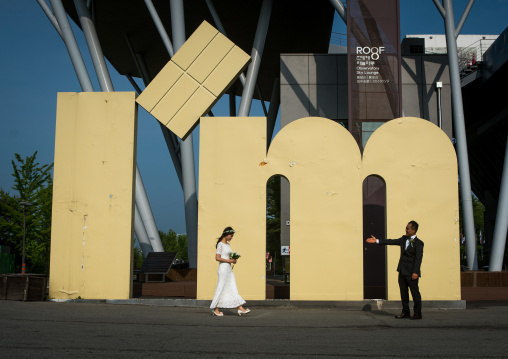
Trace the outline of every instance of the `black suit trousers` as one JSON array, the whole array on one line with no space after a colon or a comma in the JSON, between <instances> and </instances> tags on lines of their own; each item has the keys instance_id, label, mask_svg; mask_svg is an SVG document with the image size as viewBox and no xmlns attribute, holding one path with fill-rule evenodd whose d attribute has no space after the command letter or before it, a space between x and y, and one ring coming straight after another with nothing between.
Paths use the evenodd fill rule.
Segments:
<instances>
[{"instance_id":1,"label":"black suit trousers","mask_svg":"<svg viewBox=\"0 0 508 359\"><path fill-rule=\"evenodd\" d=\"M414 306L414 315L421 315L421 297L418 284L419 278L413 281L410 276L404 276L399 273L398 279L401 297L402 305L402 313L410 315L409 302L409 289L413 298Z\"/></svg>"}]
</instances>

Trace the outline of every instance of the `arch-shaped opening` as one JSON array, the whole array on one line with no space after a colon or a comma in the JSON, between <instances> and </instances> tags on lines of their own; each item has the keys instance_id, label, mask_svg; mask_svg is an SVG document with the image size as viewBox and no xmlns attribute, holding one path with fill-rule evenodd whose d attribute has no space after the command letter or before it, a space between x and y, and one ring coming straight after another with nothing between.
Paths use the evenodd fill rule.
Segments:
<instances>
[{"instance_id":1,"label":"arch-shaped opening","mask_svg":"<svg viewBox=\"0 0 508 359\"><path fill-rule=\"evenodd\" d=\"M363 183L363 239L367 238L373 235L377 238L386 238L386 184L383 178L376 175L366 177ZM387 299L386 280L386 246L376 245L368 245L364 240L363 262L364 284L364 299Z\"/></svg>"},{"instance_id":2,"label":"arch-shaped opening","mask_svg":"<svg viewBox=\"0 0 508 359\"><path fill-rule=\"evenodd\" d=\"M289 182L286 177L279 175L274 175L267 180L266 218L266 299L289 299L290 288L289 279L290 258L289 254L290 216L289 212L290 206L290 190Z\"/></svg>"}]
</instances>

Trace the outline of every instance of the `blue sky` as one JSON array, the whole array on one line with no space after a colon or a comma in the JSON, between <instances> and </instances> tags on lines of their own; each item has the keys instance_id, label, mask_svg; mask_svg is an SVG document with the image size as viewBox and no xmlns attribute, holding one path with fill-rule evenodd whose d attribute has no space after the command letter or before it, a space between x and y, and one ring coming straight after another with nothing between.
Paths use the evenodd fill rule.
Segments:
<instances>
[{"instance_id":1,"label":"blue sky","mask_svg":"<svg viewBox=\"0 0 508 359\"><path fill-rule=\"evenodd\" d=\"M23 158L38 150L38 161L42 164L53 163L57 92L80 92L81 90L64 44L35 0L18 0L14 1L0 0L0 110L0 188L15 194L11 188L13 184L11 161L18 152ZM185 226L183 204L183 195L157 121L139 107L138 140L138 163L158 227L166 232L170 227L178 233L185 233ZM406 34L444 34L444 23L432 0L401 0L401 33L403 38ZM508 25L508 0L477 0L460 34L500 34ZM74 27L74 31L96 90L100 89L93 74L92 66L82 33ZM110 66L115 91L133 91L130 83ZM215 116L229 116L228 103L224 98L213 109ZM468 0L453 0L456 23L458 22ZM341 19L336 17L333 32L346 33L346 28ZM195 157L198 165L199 127L194 133ZM258 101L252 107L251 116L263 115Z\"/></svg>"}]
</instances>

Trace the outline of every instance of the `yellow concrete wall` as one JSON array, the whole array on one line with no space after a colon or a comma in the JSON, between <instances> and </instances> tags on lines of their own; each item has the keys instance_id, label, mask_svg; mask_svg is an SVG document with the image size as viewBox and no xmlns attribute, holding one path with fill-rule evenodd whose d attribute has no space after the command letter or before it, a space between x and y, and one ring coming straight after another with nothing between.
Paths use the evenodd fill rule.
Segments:
<instances>
[{"instance_id":1,"label":"yellow concrete wall","mask_svg":"<svg viewBox=\"0 0 508 359\"><path fill-rule=\"evenodd\" d=\"M132 294L132 263L134 192L136 147L137 110L135 102L135 93L112 92L108 93L58 93L55 148L53 200L50 279L50 298L61 299L81 298L90 299L128 299Z\"/></svg>"},{"instance_id":2,"label":"yellow concrete wall","mask_svg":"<svg viewBox=\"0 0 508 359\"><path fill-rule=\"evenodd\" d=\"M447 136L438 128L425 120L413 118L398 119L385 124L372 135L361 159L358 147L349 132L333 121L315 117L300 119L283 128L277 135L266 154L266 122L264 118L201 118L199 223L198 230L198 299L212 299L218 277L214 246L223 228L230 225L237 230L231 246L243 256L234 268L240 294L246 299L265 299L266 209L266 182L274 174L284 175L291 183L291 300L363 300L362 182L369 175L380 175L387 183L387 218L388 238L401 236L408 221L417 220L421 226L418 234L425 242L421 287L424 300L460 300L457 170L455 152ZM388 250L388 278L389 300L400 300L396 269L400 250L391 246Z\"/></svg>"},{"instance_id":3,"label":"yellow concrete wall","mask_svg":"<svg viewBox=\"0 0 508 359\"><path fill-rule=\"evenodd\" d=\"M201 118L200 153L200 187L198 245L198 299L212 299L217 279L214 245L223 228L230 225L237 230L231 246L243 256L234 268L240 294L246 299L265 299L266 211L266 182L274 174L284 175L291 183L291 300L363 300L362 249L361 165L359 149L351 135L341 126L327 119L312 117L298 120L283 128L275 138L266 155L266 122L264 118L214 118Z\"/></svg>"},{"instance_id":4,"label":"yellow concrete wall","mask_svg":"<svg viewBox=\"0 0 508 359\"><path fill-rule=\"evenodd\" d=\"M406 117L391 121L378 128L370 138L364 150L362 180L370 175L378 175L386 181L387 238L398 238L405 234L405 227L410 220L415 220L421 225L417 234L425 243L421 274L420 287L423 300L460 300L461 296L460 288L459 229L457 164L455 151L450 140L442 130L428 121L417 118ZM398 274L396 269L400 254L400 248L395 246L387 246L387 270L388 300L399 300Z\"/></svg>"},{"instance_id":5,"label":"yellow concrete wall","mask_svg":"<svg viewBox=\"0 0 508 359\"><path fill-rule=\"evenodd\" d=\"M212 299L217 281L218 263L215 259L215 245L224 228L231 225L236 231L230 247L242 255L234 269L240 295L245 299L265 299L266 195L266 178L261 174L259 164L266 158L266 119L253 117L242 118L202 117L200 127L199 196L198 221L198 272L197 299Z\"/></svg>"}]
</instances>

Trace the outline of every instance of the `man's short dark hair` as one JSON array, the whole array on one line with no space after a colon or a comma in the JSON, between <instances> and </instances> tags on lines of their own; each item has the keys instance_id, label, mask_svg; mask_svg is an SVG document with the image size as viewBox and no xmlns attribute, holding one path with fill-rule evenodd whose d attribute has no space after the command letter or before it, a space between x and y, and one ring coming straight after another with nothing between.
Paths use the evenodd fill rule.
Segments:
<instances>
[{"instance_id":1,"label":"man's short dark hair","mask_svg":"<svg viewBox=\"0 0 508 359\"><path fill-rule=\"evenodd\" d=\"M418 231L419 224L415 221L413 220L409 222L409 223L414 230L416 234L417 230Z\"/></svg>"}]
</instances>

